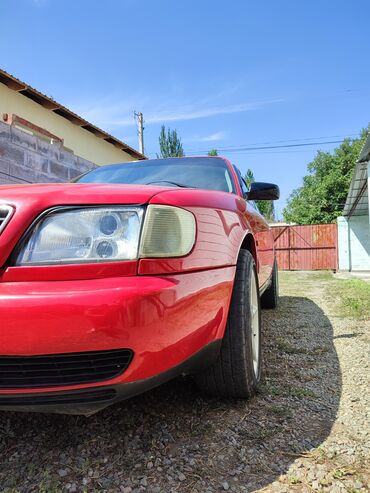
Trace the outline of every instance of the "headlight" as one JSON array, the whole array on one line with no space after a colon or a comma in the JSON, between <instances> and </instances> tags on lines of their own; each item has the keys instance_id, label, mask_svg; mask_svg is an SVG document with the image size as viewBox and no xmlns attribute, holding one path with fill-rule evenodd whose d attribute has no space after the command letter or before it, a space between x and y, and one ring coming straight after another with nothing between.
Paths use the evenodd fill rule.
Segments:
<instances>
[{"instance_id":1,"label":"headlight","mask_svg":"<svg viewBox=\"0 0 370 493\"><path fill-rule=\"evenodd\" d=\"M16 265L28 265L112 261L136 259L137 257L143 209L139 207L135 208L121 207L97 208L62 210L51 212L38 222L36 227L26 242L16 261Z\"/></svg>"},{"instance_id":2,"label":"headlight","mask_svg":"<svg viewBox=\"0 0 370 493\"><path fill-rule=\"evenodd\" d=\"M196 226L195 219L192 213L186 210L170 206L158 205L149 205L147 209L143 230L139 253L139 257L178 257L186 255L190 252L194 245L196 233Z\"/></svg>"},{"instance_id":3,"label":"headlight","mask_svg":"<svg viewBox=\"0 0 370 493\"><path fill-rule=\"evenodd\" d=\"M14 265L39 265L85 263L132 260L145 257L177 257L187 255L193 247L196 234L196 225L194 216L191 212L171 206L148 205L143 226L142 226L144 211L143 207L126 207L122 206L102 207L59 209L52 211L39 220L31 234L27 238L16 260Z\"/></svg>"}]
</instances>

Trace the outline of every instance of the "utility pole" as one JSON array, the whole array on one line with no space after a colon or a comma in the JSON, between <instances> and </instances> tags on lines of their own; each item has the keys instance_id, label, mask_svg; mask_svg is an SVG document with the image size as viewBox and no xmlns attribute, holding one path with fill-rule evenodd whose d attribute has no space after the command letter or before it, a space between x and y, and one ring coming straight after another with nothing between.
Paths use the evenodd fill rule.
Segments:
<instances>
[{"instance_id":1,"label":"utility pole","mask_svg":"<svg viewBox=\"0 0 370 493\"><path fill-rule=\"evenodd\" d=\"M140 153L144 155L144 122L143 115L141 112L137 112L139 113L134 112L134 115L137 120L138 131L139 149Z\"/></svg>"}]
</instances>

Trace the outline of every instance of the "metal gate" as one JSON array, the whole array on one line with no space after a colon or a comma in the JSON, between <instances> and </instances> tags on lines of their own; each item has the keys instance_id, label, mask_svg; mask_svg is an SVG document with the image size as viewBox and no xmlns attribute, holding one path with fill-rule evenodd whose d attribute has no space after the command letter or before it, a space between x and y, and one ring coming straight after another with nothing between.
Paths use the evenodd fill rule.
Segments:
<instances>
[{"instance_id":1,"label":"metal gate","mask_svg":"<svg viewBox=\"0 0 370 493\"><path fill-rule=\"evenodd\" d=\"M274 235L275 247L279 269L284 270L318 270L337 269L337 224L320 224L318 225L311 225L273 226L272 229Z\"/></svg>"}]
</instances>

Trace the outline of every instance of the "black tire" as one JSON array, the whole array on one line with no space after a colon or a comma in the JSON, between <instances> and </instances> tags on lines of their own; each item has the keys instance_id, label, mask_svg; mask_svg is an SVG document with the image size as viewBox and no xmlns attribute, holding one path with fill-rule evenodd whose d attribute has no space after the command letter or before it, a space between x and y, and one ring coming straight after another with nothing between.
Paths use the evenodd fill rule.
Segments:
<instances>
[{"instance_id":1,"label":"black tire","mask_svg":"<svg viewBox=\"0 0 370 493\"><path fill-rule=\"evenodd\" d=\"M196 383L201 390L210 395L229 398L249 398L256 393L258 384L261 378L261 318L257 274L254 258L249 251L241 250L238 258L234 285L225 332L218 358L210 367L194 376ZM254 296L255 316L258 321L258 330L256 321L255 332L258 336L255 353L253 353L252 346L253 333L252 326L252 309L251 296ZM253 362L253 354L258 354L258 361ZM251 287L253 281L256 286L256 292Z\"/></svg>"},{"instance_id":2,"label":"black tire","mask_svg":"<svg viewBox=\"0 0 370 493\"><path fill-rule=\"evenodd\" d=\"M278 303L279 292L278 279L278 267L275 259L272 273L271 284L261 296L261 308L273 309L277 307Z\"/></svg>"}]
</instances>

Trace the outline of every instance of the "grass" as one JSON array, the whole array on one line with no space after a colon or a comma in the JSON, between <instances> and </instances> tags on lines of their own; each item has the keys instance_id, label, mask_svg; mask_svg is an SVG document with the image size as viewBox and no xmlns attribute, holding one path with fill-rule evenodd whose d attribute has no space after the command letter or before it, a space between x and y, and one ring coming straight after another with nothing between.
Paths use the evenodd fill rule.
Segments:
<instances>
[{"instance_id":1,"label":"grass","mask_svg":"<svg viewBox=\"0 0 370 493\"><path fill-rule=\"evenodd\" d=\"M278 350L284 352L288 354L301 354L314 355L318 355L326 353L329 349L325 346L321 346L321 347L318 346L311 349L306 348L302 347L296 347L292 346L285 340L280 338L277 342L277 346Z\"/></svg>"},{"instance_id":2,"label":"grass","mask_svg":"<svg viewBox=\"0 0 370 493\"><path fill-rule=\"evenodd\" d=\"M300 399L307 398L317 398L317 395L313 392L307 389L302 388L298 387L290 387L289 391L289 395L292 396L296 397Z\"/></svg>"},{"instance_id":3,"label":"grass","mask_svg":"<svg viewBox=\"0 0 370 493\"><path fill-rule=\"evenodd\" d=\"M269 406L269 410L275 414L276 416L283 417L289 416L291 415L290 411L287 407L283 406L275 405L273 404Z\"/></svg>"},{"instance_id":4,"label":"grass","mask_svg":"<svg viewBox=\"0 0 370 493\"><path fill-rule=\"evenodd\" d=\"M299 280L297 280L296 272L292 271L281 271L279 274L282 285L289 291L294 290L294 294L300 294L305 292L307 285L313 281L326 284L328 294L335 299L336 307L340 316L352 318L358 320L370 319L370 283L360 279L335 279L331 271L320 271L300 272ZM290 352L288 347L285 352Z\"/></svg>"},{"instance_id":5,"label":"grass","mask_svg":"<svg viewBox=\"0 0 370 493\"><path fill-rule=\"evenodd\" d=\"M275 396L277 397L287 395L287 393L284 387L280 387L276 385L270 384L266 384L266 383L260 386L260 394L268 396Z\"/></svg>"},{"instance_id":6,"label":"grass","mask_svg":"<svg viewBox=\"0 0 370 493\"><path fill-rule=\"evenodd\" d=\"M299 347L298 348L291 346L288 342L283 339L278 339L277 344L277 346L278 350L284 352L288 354L305 354L307 353L307 349Z\"/></svg>"},{"instance_id":7,"label":"grass","mask_svg":"<svg viewBox=\"0 0 370 493\"><path fill-rule=\"evenodd\" d=\"M324 281L332 281L333 279L333 272L328 270L329 271L314 271L314 278L317 282L317 280Z\"/></svg>"},{"instance_id":8,"label":"grass","mask_svg":"<svg viewBox=\"0 0 370 493\"><path fill-rule=\"evenodd\" d=\"M55 480L53 479L48 471L44 471L42 474L41 480L38 486L39 486L39 493L59 493L62 489L59 480Z\"/></svg>"},{"instance_id":9,"label":"grass","mask_svg":"<svg viewBox=\"0 0 370 493\"><path fill-rule=\"evenodd\" d=\"M331 472L333 478L336 479L340 479L346 476L350 476L354 474L355 474L356 471L354 469L350 469L350 468L345 467L343 468L335 469L332 471Z\"/></svg>"},{"instance_id":10,"label":"grass","mask_svg":"<svg viewBox=\"0 0 370 493\"><path fill-rule=\"evenodd\" d=\"M278 386L269 384L265 384L260 387L260 392L262 395L266 395L280 397L295 397L300 399L307 398L313 399L318 397L315 393L307 389L301 387L287 386Z\"/></svg>"},{"instance_id":11,"label":"grass","mask_svg":"<svg viewBox=\"0 0 370 493\"><path fill-rule=\"evenodd\" d=\"M295 475L290 475L288 478L290 483L294 485L296 485L302 483L302 480Z\"/></svg>"},{"instance_id":12,"label":"grass","mask_svg":"<svg viewBox=\"0 0 370 493\"><path fill-rule=\"evenodd\" d=\"M370 319L370 283L359 279L352 279L350 280L337 280L335 284L330 288L335 296L338 300L338 304L337 305L340 315L360 320Z\"/></svg>"},{"instance_id":13,"label":"grass","mask_svg":"<svg viewBox=\"0 0 370 493\"><path fill-rule=\"evenodd\" d=\"M304 281L308 282L312 282L312 278L316 281L333 281L333 272L329 270L320 270L318 271L279 271L279 279L288 282L295 278L296 273L300 273L300 282Z\"/></svg>"}]
</instances>

